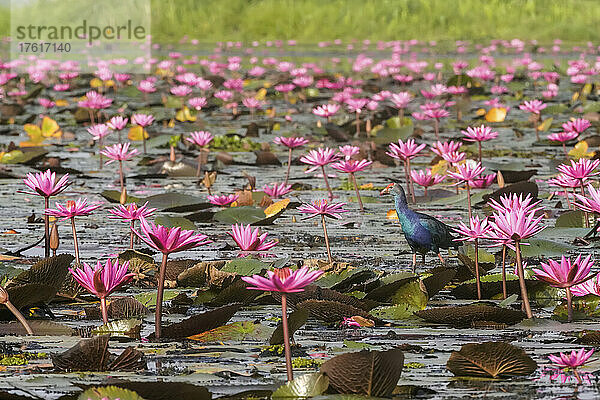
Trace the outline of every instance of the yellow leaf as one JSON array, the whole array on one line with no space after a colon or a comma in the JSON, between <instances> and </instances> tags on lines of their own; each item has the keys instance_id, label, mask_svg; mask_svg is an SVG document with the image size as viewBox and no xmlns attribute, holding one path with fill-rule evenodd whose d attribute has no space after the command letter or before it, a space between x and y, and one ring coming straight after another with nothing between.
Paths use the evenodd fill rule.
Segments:
<instances>
[{"instance_id":1,"label":"yellow leaf","mask_svg":"<svg viewBox=\"0 0 600 400\"><path fill-rule=\"evenodd\" d=\"M273 126L272 130L275 131L276 131L280 130L281 126L280 127L280 123L275 123Z\"/></svg>"},{"instance_id":2,"label":"yellow leaf","mask_svg":"<svg viewBox=\"0 0 600 400\"><path fill-rule=\"evenodd\" d=\"M44 117L42 123L41 133L43 137L49 138L50 137L59 138L63 135L57 122L52 119L48 117Z\"/></svg>"},{"instance_id":3,"label":"yellow leaf","mask_svg":"<svg viewBox=\"0 0 600 400\"><path fill-rule=\"evenodd\" d=\"M592 89L592 84L590 83L586 83L583 87L581 91L581 95L585 98L591 93Z\"/></svg>"},{"instance_id":4,"label":"yellow leaf","mask_svg":"<svg viewBox=\"0 0 600 400\"><path fill-rule=\"evenodd\" d=\"M432 166L431 170L432 174L442 175L442 176L446 175L448 168L448 164L445 160L441 159L438 163L433 166Z\"/></svg>"},{"instance_id":5,"label":"yellow leaf","mask_svg":"<svg viewBox=\"0 0 600 400\"><path fill-rule=\"evenodd\" d=\"M481 108L476 111L476 116L480 117L485 115L486 114L486 110L482 108Z\"/></svg>"},{"instance_id":6,"label":"yellow leaf","mask_svg":"<svg viewBox=\"0 0 600 400\"><path fill-rule=\"evenodd\" d=\"M55 105L61 107L65 107L69 105L69 102L66 100L62 99L58 99L55 101Z\"/></svg>"},{"instance_id":7,"label":"yellow leaf","mask_svg":"<svg viewBox=\"0 0 600 400\"><path fill-rule=\"evenodd\" d=\"M90 82L90 86L93 88L99 88L103 86L103 82L101 79L97 78L92 78Z\"/></svg>"},{"instance_id":8,"label":"yellow leaf","mask_svg":"<svg viewBox=\"0 0 600 400\"><path fill-rule=\"evenodd\" d=\"M360 185L359 188L360 189L366 190L373 189L374 186L373 183L365 183L367 184Z\"/></svg>"},{"instance_id":9,"label":"yellow leaf","mask_svg":"<svg viewBox=\"0 0 600 400\"><path fill-rule=\"evenodd\" d=\"M505 181L502 173L499 169L496 176L497 182L499 187L502 188L505 186Z\"/></svg>"},{"instance_id":10,"label":"yellow leaf","mask_svg":"<svg viewBox=\"0 0 600 400\"><path fill-rule=\"evenodd\" d=\"M169 121L167 125L167 127L172 128L176 127L175 126L175 121L176 120L173 119L169 120Z\"/></svg>"},{"instance_id":11,"label":"yellow leaf","mask_svg":"<svg viewBox=\"0 0 600 400\"><path fill-rule=\"evenodd\" d=\"M105 82L104 83L106 87L112 87L116 84L115 83L113 80L109 80Z\"/></svg>"},{"instance_id":12,"label":"yellow leaf","mask_svg":"<svg viewBox=\"0 0 600 400\"><path fill-rule=\"evenodd\" d=\"M572 96L572 102L574 102L578 100L579 98L579 92L574 92Z\"/></svg>"},{"instance_id":13,"label":"yellow leaf","mask_svg":"<svg viewBox=\"0 0 600 400\"><path fill-rule=\"evenodd\" d=\"M272 83L268 81L266 81L263 83L263 87L268 89L269 88L272 86Z\"/></svg>"},{"instance_id":14,"label":"yellow leaf","mask_svg":"<svg viewBox=\"0 0 600 400\"><path fill-rule=\"evenodd\" d=\"M548 130L550 127L553 121L553 117L550 117L545 120L539 125L538 126L538 131L544 132Z\"/></svg>"},{"instance_id":15,"label":"yellow leaf","mask_svg":"<svg viewBox=\"0 0 600 400\"><path fill-rule=\"evenodd\" d=\"M176 115L176 119L181 122L185 122L189 121L192 122L196 121L196 117L194 116L190 113L190 109L186 106L185 105L182 109L177 111Z\"/></svg>"},{"instance_id":16,"label":"yellow leaf","mask_svg":"<svg viewBox=\"0 0 600 400\"><path fill-rule=\"evenodd\" d=\"M39 126L32 124L27 124L23 126L25 131L29 137L29 141L21 142L20 145L22 147L32 147L39 146L43 143L44 139L42 132Z\"/></svg>"},{"instance_id":17,"label":"yellow leaf","mask_svg":"<svg viewBox=\"0 0 600 400\"><path fill-rule=\"evenodd\" d=\"M290 199L283 199L272 204L265 209L264 212L267 217L270 217L275 215L286 209L290 202Z\"/></svg>"},{"instance_id":18,"label":"yellow leaf","mask_svg":"<svg viewBox=\"0 0 600 400\"><path fill-rule=\"evenodd\" d=\"M389 210L387 213L386 218L389 220L398 220L398 218L396 210Z\"/></svg>"},{"instance_id":19,"label":"yellow leaf","mask_svg":"<svg viewBox=\"0 0 600 400\"><path fill-rule=\"evenodd\" d=\"M128 139L134 141L142 141L145 137L146 139L149 137L146 131L140 126L136 125L136 126L131 127L128 134Z\"/></svg>"},{"instance_id":20,"label":"yellow leaf","mask_svg":"<svg viewBox=\"0 0 600 400\"><path fill-rule=\"evenodd\" d=\"M573 149L571 149L568 153L568 155L575 159L586 158L590 158L594 156L596 152L588 152L588 145L586 141L581 141L575 145Z\"/></svg>"},{"instance_id":21,"label":"yellow leaf","mask_svg":"<svg viewBox=\"0 0 600 400\"><path fill-rule=\"evenodd\" d=\"M505 119L507 112L506 108L501 107L497 108L495 107L491 109L486 113L485 118L487 122L501 122Z\"/></svg>"},{"instance_id":22,"label":"yellow leaf","mask_svg":"<svg viewBox=\"0 0 600 400\"><path fill-rule=\"evenodd\" d=\"M256 100L262 101L265 99L267 92L268 91L264 88L260 88L262 89L259 89L256 95L254 96Z\"/></svg>"}]
</instances>

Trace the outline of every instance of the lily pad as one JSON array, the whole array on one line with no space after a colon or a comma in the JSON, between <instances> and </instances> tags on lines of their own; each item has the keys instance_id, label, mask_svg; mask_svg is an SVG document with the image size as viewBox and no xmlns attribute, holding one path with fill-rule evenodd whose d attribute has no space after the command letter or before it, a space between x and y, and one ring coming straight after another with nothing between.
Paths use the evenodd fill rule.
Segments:
<instances>
[{"instance_id":1,"label":"lily pad","mask_svg":"<svg viewBox=\"0 0 600 400\"><path fill-rule=\"evenodd\" d=\"M461 347L460 351L452 353L447 363L447 367L454 375L461 376L489 377L494 378L512 376L524 376L529 375L535 371L538 364L534 361L520 348L504 342L486 342L481 344L477 343L467 344Z\"/></svg>"},{"instance_id":2,"label":"lily pad","mask_svg":"<svg viewBox=\"0 0 600 400\"><path fill-rule=\"evenodd\" d=\"M324 393L327 389L329 385L329 378L322 373L313 373L309 374L305 374L298 377L275 390L270 398L275 399L280 399L284 398L289 399L303 399L318 396Z\"/></svg>"},{"instance_id":3,"label":"lily pad","mask_svg":"<svg viewBox=\"0 0 600 400\"><path fill-rule=\"evenodd\" d=\"M187 218L181 217L166 216L162 215L164 216L159 216L155 218L155 224L164 226L170 228L178 227L182 229L189 230L195 230L196 228L195 224Z\"/></svg>"}]
</instances>

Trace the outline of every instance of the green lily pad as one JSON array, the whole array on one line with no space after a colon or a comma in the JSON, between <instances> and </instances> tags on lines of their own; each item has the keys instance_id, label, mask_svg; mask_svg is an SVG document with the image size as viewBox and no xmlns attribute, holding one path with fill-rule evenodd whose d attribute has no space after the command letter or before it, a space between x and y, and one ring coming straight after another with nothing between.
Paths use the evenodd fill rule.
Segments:
<instances>
[{"instance_id":1,"label":"green lily pad","mask_svg":"<svg viewBox=\"0 0 600 400\"><path fill-rule=\"evenodd\" d=\"M148 207L155 208L162 211L169 212L191 212L200 210L211 206L206 200L195 196L174 192L170 192L168 193L163 193L147 197L148 198L141 199L142 202L148 202Z\"/></svg>"},{"instance_id":2,"label":"green lily pad","mask_svg":"<svg viewBox=\"0 0 600 400\"><path fill-rule=\"evenodd\" d=\"M149 292L145 293L140 293L133 297L145 306L151 308L156 306L157 296L157 292ZM179 290L171 289L165 289L163 296L163 301L168 301L172 299L177 296L180 292Z\"/></svg>"},{"instance_id":3,"label":"green lily pad","mask_svg":"<svg viewBox=\"0 0 600 400\"><path fill-rule=\"evenodd\" d=\"M399 140L405 140L411 136L414 129L414 125L407 125L400 128L392 128L386 127L381 129L377 131L377 136L372 140L377 144L386 144L396 142Z\"/></svg>"},{"instance_id":4,"label":"green lily pad","mask_svg":"<svg viewBox=\"0 0 600 400\"><path fill-rule=\"evenodd\" d=\"M562 214L557 218L555 223L555 227L562 228L582 228L585 226L585 222L586 212L579 210L572 211L568 211Z\"/></svg>"},{"instance_id":5,"label":"green lily pad","mask_svg":"<svg viewBox=\"0 0 600 400\"><path fill-rule=\"evenodd\" d=\"M242 276L249 276L255 274L260 274L264 270L268 269L270 265L269 264L257 259L249 257L239 258L228 261L221 271L235 273Z\"/></svg>"},{"instance_id":6,"label":"green lily pad","mask_svg":"<svg viewBox=\"0 0 600 400\"><path fill-rule=\"evenodd\" d=\"M25 164L35 159L40 158L47 154L48 152L44 150L25 151L17 150L13 150L4 154L0 158L0 164Z\"/></svg>"},{"instance_id":7,"label":"green lily pad","mask_svg":"<svg viewBox=\"0 0 600 400\"><path fill-rule=\"evenodd\" d=\"M121 194L122 193L116 190L105 190L100 193L101 196L107 200L112 203L120 203ZM127 205L129 203L143 204L143 203L139 197L127 195L126 201Z\"/></svg>"},{"instance_id":8,"label":"green lily pad","mask_svg":"<svg viewBox=\"0 0 600 400\"><path fill-rule=\"evenodd\" d=\"M280 399L287 398L302 399L319 396L325 392L329 385L329 378L321 372L313 373L302 375L280 387L272 394L271 399Z\"/></svg>"},{"instance_id":9,"label":"green lily pad","mask_svg":"<svg viewBox=\"0 0 600 400\"><path fill-rule=\"evenodd\" d=\"M376 308L370 311L372 315L378 318L386 320L405 320L415 318L414 312L415 312L423 309L414 305L406 304L399 304L391 306L385 306Z\"/></svg>"},{"instance_id":10,"label":"green lily pad","mask_svg":"<svg viewBox=\"0 0 600 400\"><path fill-rule=\"evenodd\" d=\"M195 224L191 221L186 218L182 217L162 216L158 216L155 220L155 224L164 226L170 228L179 227L186 230L195 230L196 228Z\"/></svg>"},{"instance_id":11,"label":"green lily pad","mask_svg":"<svg viewBox=\"0 0 600 400\"><path fill-rule=\"evenodd\" d=\"M107 334L113 336L123 336L135 338L139 337L141 328L142 321L137 319L126 319L122 320L111 321L107 324L103 325L92 330L92 335L105 335Z\"/></svg>"},{"instance_id":12,"label":"green lily pad","mask_svg":"<svg viewBox=\"0 0 600 400\"><path fill-rule=\"evenodd\" d=\"M544 239L531 238L526 241L531 245L521 245L522 256L528 258L543 257L543 258L560 256L567 253L575 248L575 246Z\"/></svg>"},{"instance_id":13,"label":"green lily pad","mask_svg":"<svg viewBox=\"0 0 600 400\"><path fill-rule=\"evenodd\" d=\"M79 395L78 400L145 400L140 396L136 392L114 386L106 386L104 387L95 387L88 389Z\"/></svg>"},{"instance_id":14,"label":"green lily pad","mask_svg":"<svg viewBox=\"0 0 600 400\"><path fill-rule=\"evenodd\" d=\"M267 218L264 212L261 208L249 206L244 206L240 207L233 207L221 210L214 214L214 220L224 223L233 224L237 223L250 224L258 222Z\"/></svg>"},{"instance_id":15,"label":"green lily pad","mask_svg":"<svg viewBox=\"0 0 600 400\"><path fill-rule=\"evenodd\" d=\"M590 319L600 317L600 297L592 294L581 297L573 297L573 319L575 320ZM562 321L567 321L567 308L566 299L556 306L553 312L553 318Z\"/></svg>"}]
</instances>

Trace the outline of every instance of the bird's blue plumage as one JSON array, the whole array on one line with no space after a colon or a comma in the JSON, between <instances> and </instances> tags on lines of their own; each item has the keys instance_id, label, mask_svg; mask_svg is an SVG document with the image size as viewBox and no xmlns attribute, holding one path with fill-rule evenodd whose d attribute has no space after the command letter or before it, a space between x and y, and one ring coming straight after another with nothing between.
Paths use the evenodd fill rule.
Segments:
<instances>
[{"instance_id":1,"label":"bird's blue plumage","mask_svg":"<svg viewBox=\"0 0 600 400\"><path fill-rule=\"evenodd\" d=\"M396 184L390 192L394 198L396 212L405 237L413 252L424 254L430 251L437 253L442 249L447 249L451 247L457 247L458 243L454 242L454 238L451 233L449 228L443 223L435 218L425 214L416 212L412 210L408 207L404 191L400 185Z\"/></svg>"}]
</instances>

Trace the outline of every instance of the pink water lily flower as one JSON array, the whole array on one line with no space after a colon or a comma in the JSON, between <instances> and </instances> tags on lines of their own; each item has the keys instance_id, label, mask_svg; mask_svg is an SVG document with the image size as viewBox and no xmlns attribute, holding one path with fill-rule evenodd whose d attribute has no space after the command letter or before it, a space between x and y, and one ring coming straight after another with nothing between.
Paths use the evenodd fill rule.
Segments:
<instances>
[{"instance_id":1,"label":"pink water lily flower","mask_svg":"<svg viewBox=\"0 0 600 400\"><path fill-rule=\"evenodd\" d=\"M465 140L468 141L474 142L476 141L478 145L479 161L480 163L482 160L482 142L490 140L495 138L498 136L498 132L492 130L492 128L482 125L479 127L467 127L467 131L460 131L466 136Z\"/></svg>"},{"instance_id":2,"label":"pink water lily flower","mask_svg":"<svg viewBox=\"0 0 600 400\"><path fill-rule=\"evenodd\" d=\"M327 148L319 148L315 150L310 150L307 155L302 156L300 159L301 162L313 166L304 172L309 173L319 168L320 168L329 194L329 198L333 200L333 194L327 178L327 174L325 172L325 166L329 164L338 160L340 156L335 149Z\"/></svg>"},{"instance_id":3,"label":"pink water lily flower","mask_svg":"<svg viewBox=\"0 0 600 400\"><path fill-rule=\"evenodd\" d=\"M207 236L202 234L195 234L193 230L184 230L179 227L170 228L147 221L144 217L140 217L140 230L133 230L136 235L150 247L164 254L168 254L188 250L203 245L211 243Z\"/></svg>"},{"instance_id":4,"label":"pink water lily flower","mask_svg":"<svg viewBox=\"0 0 600 400\"><path fill-rule=\"evenodd\" d=\"M343 146L339 146L338 149L340 153L344 155L345 159L349 159L353 156L359 154L360 150L359 146L345 145Z\"/></svg>"},{"instance_id":5,"label":"pink water lily flower","mask_svg":"<svg viewBox=\"0 0 600 400\"><path fill-rule=\"evenodd\" d=\"M385 153L390 156L397 159L404 160L411 159L417 156L426 146L426 144L421 144L419 145L415 143L414 139L409 139L405 142L399 140L397 144L395 143L391 143L388 148L389 150Z\"/></svg>"},{"instance_id":6,"label":"pink water lily flower","mask_svg":"<svg viewBox=\"0 0 600 400\"><path fill-rule=\"evenodd\" d=\"M251 225L235 224L231 226L232 231L228 233L236 243L241 250L245 252L254 251L265 251L272 248L278 244L278 240L266 241L268 234L267 232L260 234L259 228L252 229Z\"/></svg>"},{"instance_id":7,"label":"pink water lily flower","mask_svg":"<svg viewBox=\"0 0 600 400\"><path fill-rule=\"evenodd\" d=\"M273 183L272 186L264 185L262 189L266 194L275 199L280 198L285 195L292 191L292 185L282 182L280 183Z\"/></svg>"},{"instance_id":8,"label":"pink water lily flower","mask_svg":"<svg viewBox=\"0 0 600 400\"><path fill-rule=\"evenodd\" d=\"M340 105L336 104L326 104L324 105L318 106L312 109L312 113L317 116L325 118L329 121L331 116L335 115L339 110L340 109Z\"/></svg>"},{"instance_id":9,"label":"pink water lily flower","mask_svg":"<svg viewBox=\"0 0 600 400\"><path fill-rule=\"evenodd\" d=\"M587 190L589 197L585 196L575 193L574 195L578 201L574 202L574 205L584 211L588 212L592 212L600 214L600 189L595 189L592 185L588 185Z\"/></svg>"},{"instance_id":10,"label":"pink water lily flower","mask_svg":"<svg viewBox=\"0 0 600 400\"><path fill-rule=\"evenodd\" d=\"M34 173L28 173L22 182L32 191L23 191L24 194L37 195L48 198L61 193L69 187L68 181L69 173L63 175L57 182L56 177L56 173L49 169L43 172Z\"/></svg>"},{"instance_id":11,"label":"pink water lily flower","mask_svg":"<svg viewBox=\"0 0 600 400\"><path fill-rule=\"evenodd\" d=\"M293 149L305 145L310 142L306 139L302 137L287 137L279 136L281 137L277 137L272 141L275 143L286 147L290 149Z\"/></svg>"},{"instance_id":12,"label":"pink water lily flower","mask_svg":"<svg viewBox=\"0 0 600 400\"><path fill-rule=\"evenodd\" d=\"M188 100L188 104L194 109L197 111L199 111L208 104L207 99L204 97L193 97Z\"/></svg>"},{"instance_id":13,"label":"pink water lily flower","mask_svg":"<svg viewBox=\"0 0 600 400\"><path fill-rule=\"evenodd\" d=\"M583 132L588 129L591 125L590 121L586 119L582 118L578 118L571 120L561 125L565 132L574 132L578 134L582 133Z\"/></svg>"},{"instance_id":14,"label":"pink water lily flower","mask_svg":"<svg viewBox=\"0 0 600 400\"><path fill-rule=\"evenodd\" d=\"M570 258L563 255L560 262L550 259L547 263L541 262L542 269L533 269L538 279L546 282L554 287L563 288L567 288L582 283L591 278L589 274L594 263L589 255L582 260L580 255L572 262Z\"/></svg>"},{"instance_id":15,"label":"pink water lily flower","mask_svg":"<svg viewBox=\"0 0 600 400\"><path fill-rule=\"evenodd\" d=\"M55 205L56 209L46 209L44 213L48 215L63 219L63 220L76 217L77 216L86 216L91 214L95 210L102 206L102 204L88 204L88 200L84 198L80 198L75 201L67 201L65 205L57 203Z\"/></svg>"},{"instance_id":16,"label":"pink water lily flower","mask_svg":"<svg viewBox=\"0 0 600 400\"><path fill-rule=\"evenodd\" d=\"M535 114L539 115L541 111L547 107L547 104L545 104L541 101L536 99L530 101L526 101L521 105L519 107L521 110L529 112Z\"/></svg>"},{"instance_id":17,"label":"pink water lily flower","mask_svg":"<svg viewBox=\"0 0 600 400\"><path fill-rule=\"evenodd\" d=\"M337 170L341 172L349 174L349 179L353 185L356 193L360 211L362 213L364 212L364 208L355 174L357 172L363 171L371 165L373 161L363 160L352 160L347 157L345 160L338 161L337 163L332 164L332 168ZM342 150L341 146L339 150Z\"/></svg>"},{"instance_id":18,"label":"pink water lily flower","mask_svg":"<svg viewBox=\"0 0 600 400\"><path fill-rule=\"evenodd\" d=\"M471 186L472 188L483 189L489 187L494 181L496 179L497 173L494 173L490 174L483 174L478 178L477 178L471 182Z\"/></svg>"},{"instance_id":19,"label":"pink water lily flower","mask_svg":"<svg viewBox=\"0 0 600 400\"><path fill-rule=\"evenodd\" d=\"M590 295L600 296L600 274L596 274L595 277L577 285L572 286L570 289L573 296L580 297Z\"/></svg>"},{"instance_id":20,"label":"pink water lily flower","mask_svg":"<svg viewBox=\"0 0 600 400\"><path fill-rule=\"evenodd\" d=\"M254 290L271 291L283 293L295 293L304 291L304 287L309 285L318 279L324 272L320 270L311 271L310 268L306 266L292 272L288 267L282 270L272 271L267 271L268 279L259 275L254 275L251 277L241 277L245 282L251 284L247 288Z\"/></svg>"},{"instance_id":21,"label":"pink water lily flower","mask_svg":"<svg viewBox=\"0 0 600 400\"><path fill-rule=\"evenodd\" d=\"M93 140L98 141L99 141L105 137L111 132L108 125L106 124L95 124L86 129L90 135L92 135Z\"/></svg>"},{"instance_id":22,"label":"pink water lily flower","mask_svg":"<svg viewBox=\"0 0 600 400\"><path fill-rule=\"evenodd\" d=\"M112 214L108 218L117 219L115 218L121 219L132 222L138 220L143 217L146 218L152 215L157 209L148 207L148 202L146 202L141 206L139 206L135 203L131 203L126 206L124 205L119 205L107 211Z\"/></svg>"},{"instance_id":23,"label":"pink water lily flower","mask_svg":"<svg viewBox=\"0 0 600 400\"><path fill-rule=\"evenodd\" d=\"M118 143L111 146L107 146L100 152L104 155L110 159L110 160L106 162L107 165L113 162L118 161L125 161L129 160L138 154L139 152L136 148L129 151L130 143L126 143L122 144Z\"/></svg>"},{"instance_id":24,"label":"pink water lily flower","mask_svg":"<svg viewBox=\"0 0 600 400\"><path fill-rule=\"evenodd\" d=\"M600 165L600 160L591 160L582 158L577 161L571 160L571 165L566 164L562 164L557 167L558 171L574 179L577 179L582 186L590 177L599 175L600 173L599 171L595 171Z\"/></svg>"},{"instance_id":25,"label":"pink water lily flower","mask_svg":"<svg viewBox=\"0 0 600 400\"><path fill-rule=\"evenodd\" d=\"M451 177L457 180L459 184L465 182L468 186L484 172L486 168L479 163L467 162L463 164L459 164L456 166L457 170L456 172L449 171L448 174Z\"/></svg>"},{"instance_id":26,"label":"pink water lily flower","mask_svg":"<svg viewBox=\"0 0 600 400\"><path fill-rule=\"evenodd\" d=\"M324 272L320 270L312 271L307 267L303 267L293 272L290 268L275 269L274 271L267 271L267 278L258 275L254 275L250 277L242 277L242 280L251 285L246 289L267 291L274 292L279 292L281 296L282 320L282 329L285 355L287 378L288 382L293 381L293 372L291 356L290 336L289 332L287 312L287 293L293 293L302 292L304 288L318 279Z\"/></svg>"},{"instance_id":27,"label":"pink water lily flower","mask_svg":"<svg viewBox=\"0 0 600 400\"><path fill-rule=\"evenodd\" d=\"M500 196L499 201L492 198L488 201L488 205L494 210L498 212L506 212L518 210L522 210L527 213L534 213L539 210L541 210L541 207L537 207L543 200L532 201L534 200L531 194L527 194L524 198L522 194L511 193L513 194Z\"/></svg>"},{"instance_id":28,"label":"pink water lily flower","mask_svg":"<svg viewBox=\"0 0 600 400\"><path fill-rule=\"evenodd\" d=\"M548 356L549 360L556 365L562 368L576 368L581 366L585 364L593 354L594 350L593 348L589 351L586 352L585 348L582 348L578 351L572 350L571 354L566 354L561 352L558 356L552 355Z\"/></svg>"},{"instance_id":29,"label":"pink water lily flower","mask_svg":"<svg viewBox=\"0 0 600 400\"><path fill-rule=\"evenodd\" d=\"M563 150L566 159L568 159L568 154L565 142L572 140L577 138L579 134L577 131L568 131L564 130L566 131L551 134L546 137L551 141L557 142L561 143Z\"/></svg>"},{"instance_id":30,"label":"pink water lily flower","mask_svg":"<svg viewBox=\"0 0 600 400\"><path fill-rule=\"evenodd\" d=\"M430 169L422 170L411 171L411 179L420 186L424 187L424 195L427 196L428 188L442 182L445 178L445 176L436 174L432 174L431 168Z\"/></svg>"},{"instance_id":31,"label":"pink water lily flower","mask_svg":"<svg viewBox=\"0 0 600 400\"><path fill-rule=\"evenodd\" d=\"M118 131L122 130L126 127L128 122L128 118L125 118L121 116L113 116L106 124L110 129Z\"/></svg>"},{"instance_id":32,"label":"pink water lily flower","mask_svg":"<svg viewBox=\"0 0 600 400\"><path fill-rule=\"evenodd\" d=\"M211 143L213 141L214 137L211 132L205 131L195 131L190 133L190 137L186 138L185 140L200 147L205 147Z\"/></svg>"},{"instance_id":33,"label":"pink water lily flower","mask_svg":"<svg viewBox=\"0 0 600 400\"><path fill-rule=\"evenodd\" d=\"M108 324L108 315L106 305L106 298L117 289L131 281L136 274L131 273L127 273L129 262L125 262L119 265L119 259L115 259L113 263L109 258L104 265L98 260L96 266L92 267L86 263L83 263L83 268L70 268L69 271L77 282L91 293L100 298L102 315L104 323Z\"/></svg>"},{"instance_id":34,"label":"pink water lily flower","mask_svg":"<svg viewBox=\"0 0 600 400\"><path fill-rule=\"evenodd\" d=\"M462 222L459 223L459 227L453 230L459 234L459 237L454 241L461 241L472 242L474 243L475 265L475 269L477 293L478 299L481 300L482 293L481 289L479 263L479 240L487 238L489 232L492 228L489 224L488 218L481 219L477 216L473 216L469 218L469 224L468 226Z\"/></svg>"},{"instance_id":35,"label":"pink water lily flower","mask_svg":"<svg viewBox=\"0 0 600 400\"><path fill-rule=\"evenodd\" d=\"M211 204L222 206L225 206L230 204L238 200L239 199L239 195L235 194L230 194L228 195L208 195L207 198Z\"/></svg>"},{"instance_id":36,"label":"pink water lily flower","mask_svg":"<svg viewBox=\"0 0 600 400\"><path fill-rule=\"evenodd\" d=\"M441 158L444 154L457 153L460 148L462 144L459 142L449 141L451 142L444 142L436 141L431 147L430 145L430 150Z\"/></svg>"}]
</instances>

